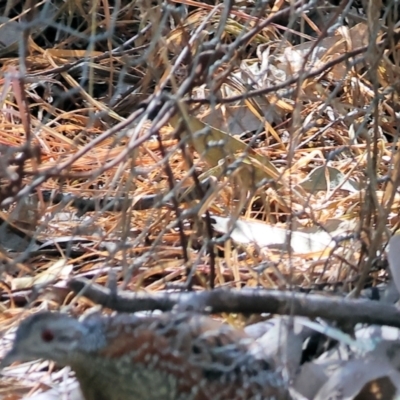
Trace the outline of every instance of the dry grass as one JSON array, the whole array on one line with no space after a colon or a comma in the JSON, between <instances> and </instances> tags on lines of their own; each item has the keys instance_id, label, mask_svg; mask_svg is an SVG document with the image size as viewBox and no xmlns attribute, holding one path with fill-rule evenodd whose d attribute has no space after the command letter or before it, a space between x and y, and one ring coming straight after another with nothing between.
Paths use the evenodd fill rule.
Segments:
<instances>
[{"instance_id":1,"label":"dry grass","mask_svg":"<svg viewBox=\"0 0 400 400\"><path fill-rule=\"evenodd\" d=\"M386 272L379 261L390 234L397 229L399 208L398 108L399 50L395 40L398 34L394 10L387 4L385 16L372 4L366 14L342 5L334 6L324 2L285 11L285 1L228 3L173 0L168 3L147 0L82 2L77 0L53 2L7 1L0 13L13 19L0 28L1 51L0 176L1 219L36 246L29 248L0 240L2 255L2 326L5 333L29 309L70 307L76 315L93 306L84 297L74 298L64 283L72 276L84 276L105 284L112 269L117 275L120 287L129 290L204 289L219 286L238 288L257 285L267 288L335 289L345 293L386 280ZM336 246L314 251L273 250L254 241L244 245L211 229L213 215L236 219L240 217L286 229L294 235L298 231L313 232L312 240L320 238L322 231L338 239ZM94 201L94 210L85 212L76 200L79 196ZM202 121L222 131L201 135ZM160 195L151 207L139 206L146 196ZM213 175L207 187L199 190L199 182ZM113 209L114 199L121 199L122 211ZM317 183L308 176L318 170L320 174ZM338 28L342 17L346 17L349 25ZM73 195L60 203L59 193ZM2 230L1 235L14 238L15 233ZM190 189L196 194L184 197L181 193ZM39 249L37 242L49 244ZM104 207L108 198L112 206Z\"/></svg>"}]
</instances>

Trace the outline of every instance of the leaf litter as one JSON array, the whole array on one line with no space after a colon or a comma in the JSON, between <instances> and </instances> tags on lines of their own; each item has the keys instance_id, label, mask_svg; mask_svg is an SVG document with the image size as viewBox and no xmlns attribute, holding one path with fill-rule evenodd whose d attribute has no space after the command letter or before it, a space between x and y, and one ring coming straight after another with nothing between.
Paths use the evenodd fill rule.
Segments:
<instances>
[{"instance_id":1,"label":"leaf litter","mask_svg":"<svg viewBox=\"0 0 400 400\"><path fill-rule=\"evenodd\" d=\"M203 290L212 287L286 289L345 295L388 282L387 270L379 266L389 239L398 227L398 46L391 39L398 34L394 7L370 5L368 10L327 1L298 5L292 10L285 1L255 2L238 0L228 9L220 2L177 0L169 2L132 1L87 3L57 0L40 2L7 2L1 5L0 48L1 59L0 168L2 303L2 355L7 348L12 329L30 309L67 309L77 316L95 307L90 300L72 294L65 283L72 277L86 277L104 285L113 271L122 290L139 291ZM381 355L380 364L369 368L362 382L342 378L363 370L359 360L337 367L335 374L319 382L307 398L321 399L338 390L354 399L375 382L378 387L389 386L379 379L395 374L398 366ZM69 387L68 374L50 366L43 374L38 363L31 368L15 367L0 389L0 396L10 399L33 393L40 398L52 398L46 390L56 382ZM242 326L245 318L224 316L229 321ZM304 387L294 387L306 397Z\"/></svg>"}]
</instances>

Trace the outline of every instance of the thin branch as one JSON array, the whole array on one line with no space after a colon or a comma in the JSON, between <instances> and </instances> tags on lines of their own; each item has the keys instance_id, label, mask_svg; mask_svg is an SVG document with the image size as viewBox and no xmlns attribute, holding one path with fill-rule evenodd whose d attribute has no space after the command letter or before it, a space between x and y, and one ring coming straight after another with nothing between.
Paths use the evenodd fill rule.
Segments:
<instances>
[{"instance_id":1,"label":"thin branch","mask_svg":"<svg viewBox=\"0 0 400 400\"><path fill-rule=\"evenodd\" d=\"M176 293L156 293L151 295L144 293L119 292L119 294L111 294L110 290L83 278L77 278L70 281L69 286L75 293L84 295L92 301L105 307L121 312L135 312L149 310L159 310L166 311L176 307L180 309L192 309L199 312L216 313L224 312L249 314L254 313L269 313L285 315L289 314L313 318L320 317L332 321L337 321L341 323L363 323L394 326L400 328L400 311L395 306L369 300L357 299L345 299L341 297L329 297L320 295L295 293L286 291L250 289L232 290L215 289L211 291Z\"/></svg>"}]
</instances>

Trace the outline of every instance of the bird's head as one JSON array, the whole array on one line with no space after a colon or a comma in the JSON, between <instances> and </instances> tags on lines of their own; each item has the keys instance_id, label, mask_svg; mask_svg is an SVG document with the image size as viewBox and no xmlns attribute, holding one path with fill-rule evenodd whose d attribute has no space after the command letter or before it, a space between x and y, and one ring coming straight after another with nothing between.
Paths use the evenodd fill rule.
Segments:
<instances>
[{"instance_id":1,"label":"bird's head","mask_svg":"<svg viewBox=\"0 0 400 400\"><path fill-rule=\"evenodd\" d=\"M0 364L0 369L5 367L16 361L24 362L39 359L51 360L61 364L68 364L68 358L77 348L80 340L88 333L88 328L79 321L64 314L47 312L41 312L25 319L20 325L17 330L12 348L6 355Z\"/></svg>"}]
</instances>

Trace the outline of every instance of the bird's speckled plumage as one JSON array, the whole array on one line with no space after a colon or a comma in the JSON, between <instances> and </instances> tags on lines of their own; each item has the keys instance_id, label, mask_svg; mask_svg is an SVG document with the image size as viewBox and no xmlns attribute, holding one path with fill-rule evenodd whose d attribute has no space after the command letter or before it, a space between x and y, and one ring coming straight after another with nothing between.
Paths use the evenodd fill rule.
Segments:
<instances>
[{"instance_id":1,"label":"bird's speckled plumage","mask_svg":"<svg viewBox=\"0 0 400 400\"><path fill-rule=\"evenodd\" d=\"M279 400L288 398L284 383L278 372L272 370L257 343L243 332L205 316L189 313L167 313L157 316L145 317L123 314L106 317L94 314L81 321L59 313L44 312L29 317L21 323L17 331L13 347L2 362L2 367L16 361L27 361L41 358L52 360L61 365L68 365L74 370L86 400L251 400L274 399Z\"/></svg>"}]
</instances>

